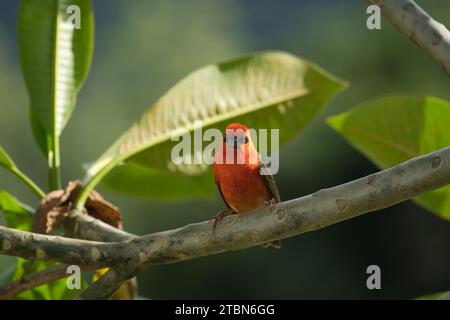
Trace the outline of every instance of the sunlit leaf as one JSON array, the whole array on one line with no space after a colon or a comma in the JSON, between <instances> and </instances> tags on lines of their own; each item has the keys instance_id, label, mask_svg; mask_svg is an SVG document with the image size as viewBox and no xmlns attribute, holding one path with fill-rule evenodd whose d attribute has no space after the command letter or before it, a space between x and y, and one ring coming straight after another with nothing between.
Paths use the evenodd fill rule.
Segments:
<instances>
[{"instance_id":1,"label":"sunlit leaf","mask_svg":"<svg viewBox=\"0 0 450 320\"><path fill-rule=\"evenodd\" d=\"M30 98L30 104L32 111L32 121L38 120L45 131L52 139L60 135L74 108L77 94L87 74L90 65L93 49L93 18L90 0L22 0L19 10L18 23L19 44L21 63ZM42 150L42 129L39 135L33 131ZM75 22L80 21L79 29ZM34 128L38 127L35 122Z\"/></svg>"},{"instance_id":2,"label":"sunlit leaf","mask_svg":"<svg viewBox=\"0 0 450 320\"><path fill-rule=\"evenodd\" d=\"M172 148L178 142L170 141L175 129L184 129L192 133L196 121L201 121L203 129L210 128L224 129L228 123L238 121L244 123L250 128L280 129L280 143L286 142L306 126L331 98L345 87L344 83L310 62L284 52L263 52L242 57L222 63L207 66L192 73L178 83L161 98L121 137L88 169L88 177L95 179L104 174L123 161L166 171L174 170L192 174L197 174L206 170L207 166L197 166L194 171L191 167L174 166L170 158ZM115 184L124 183L122 179Z\"/></svg>"},{"instance_id":3,"label":"sunlit leaf","mask_svg":"<svg viewBox=\"0 0 450 320\"><path fill-rule=\"evenodd\" d=\"M331 126L342 135L356 148L382 169L390 167L414 157L421 155L446 147L450 145L450 137L448 124L450 123L450 103L440 99L432 97L402 95L400 96L388 96L368 101L342 114L332 117L328 121ZM414 200L426 208L436 213L444 219L450 220L450 186L417 196Z\"/></svg>"}]
</instances>

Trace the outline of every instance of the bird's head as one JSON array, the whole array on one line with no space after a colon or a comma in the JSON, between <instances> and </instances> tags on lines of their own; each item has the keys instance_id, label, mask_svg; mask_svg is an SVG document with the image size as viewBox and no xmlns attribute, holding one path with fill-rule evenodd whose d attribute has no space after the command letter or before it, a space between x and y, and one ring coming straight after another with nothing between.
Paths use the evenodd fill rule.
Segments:
<instances>
[{"instance_id":1,"label":"bird's head","mask_svg":"<svg viewBox=\"0 0 450 320\"><path fill-rule=\"evenodd\" d=\"M252 165L259 166L258 154L250 135L250 130L245 125L237 123L232 123L227 126L221 148L221 152L216 153L215 159L215 163L238 164Z\"/></svg>"},{"instance_id":2,"label":"bird's head","mask_svg":"<svg viewBox=\"0 0 450 320\"><path fill-rule=\"evenodd\" d=\"M250 135L249 137L250 132L248 128L244 125L239 123L230 123L226 128L225 135L223 141L226 148L241 148L248 144L250 140Z\"/></svg>"}]
</instances>

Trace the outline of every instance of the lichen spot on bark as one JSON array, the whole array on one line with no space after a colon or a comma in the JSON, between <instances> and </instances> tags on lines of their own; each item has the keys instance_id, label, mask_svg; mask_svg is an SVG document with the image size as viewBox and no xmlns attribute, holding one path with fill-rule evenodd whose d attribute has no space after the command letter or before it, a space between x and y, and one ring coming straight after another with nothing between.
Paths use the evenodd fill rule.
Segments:
<instances>
[{"instance_id":1,"label":"lichen spot on bark","mask_svg":"<svg viewBox=\"0 0 450 320\"><path fill-rule=\"evenodd\" d=\"M139 252L138 257L139 257L139 261L141 264L145 262L146 260L146 254L143 252Z\"/></svg>"},{"instance_id":2,"label":"lichen spot on bark","mask_svg":"<svg viewBox=\"0 0 450 320\"><path fill-rule=\"evenodd\" d=\"M344 199L337 199L336 202L337 209L340 211L345 211L348 207L348 200Z\"/></svg>"},{"instance_id":3,"label":"lichen spot on bark","mask_svg":"<svg viewBox=\"0 0 450 320\"><path fill-rule=\"evenodd\" d=\"M101 252L95 247L94 246L91 250L90 255L91 255L91 259L95 262L96 261L100 258L101 254Z\"/></svg>"},{"instance_id":4,"label":"lichen spot on bark","mask_svg":"<svg viewBox=\"0 0 450 320\"><path fill-rule=\"evenodd\" d=\"M10 240L6 239L4 239L2 245L3 250L6 251L10 250L12 247L12 242Z\"/></svg>"},{"instance_id":5,"label":"lichen spot on bark","mask_svg":"<svg viewBox=\"0 0 450 320\"><path fill-rule=\"evenodd\" d=\"M285 209L278 209L277 212L277 221L280 223L284 222L286 218L287 214L287 213Z\"/></svg>"},{"instance_id":6,"label":"lichen spot on bark","mask_svg":"<svg viewBox=\"0 0 450 320\"><path fill-rule=\"evenodd\" d=\"M238 219L238 215L234 214L232 215L231 215L227 217L227 221L228 225L232 225L236 223Z\"/></svg>"},{"instance_id":7,"label":"lichen spot on bark","mask_svg":"<svg viewBox=\"0 0 450 320\"><path fill-rule=\"evenodd\" d=\"M208 234L207 233L203 233L199 236L199 240L202 246L205 247L209 245L210 243L210 238Z\"/></svg>"},{"instance_id":8,"label":"lichen spot on bark","mask_svg":"<svg viewBox=\"0 0 450 320\"><path fill-rule=\"evenodd\" d=\"M367 182L370 186L372 184L374 183L376 179L376 175L374 174L373 174L369 176Z\"/></svg>"},{"instance_id":9,"label":"lichen spot on bark","mask_svg":"<svg viewBox=\"0 0 450 320\"><path fill-rule=\"evenodd\" d=\"M35 254L36 254L36 258L39 259L43 259L47 256L46 255L45 251L39 248L37 248Z\"/></svg>"},{"instance_id":10,"label":"lichen spot on bark","mask_svg":"<svg viewBox=\"0 0 450 320\"><path fill-rule=\"evenodd\" d=\"M437 156L435 157L433 157L432 160L432 167L435 168L439 167L439 165L440 165L442 161L441 157Z\"/></svg>"}]
</instances>

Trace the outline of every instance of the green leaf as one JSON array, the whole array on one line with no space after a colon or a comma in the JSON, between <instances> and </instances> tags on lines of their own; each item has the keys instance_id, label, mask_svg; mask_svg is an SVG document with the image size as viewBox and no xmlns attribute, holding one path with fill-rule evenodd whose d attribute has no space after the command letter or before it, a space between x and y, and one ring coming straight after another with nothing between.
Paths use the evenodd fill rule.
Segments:
<instances>
[{"instance_id":1,"label":"green leaf","mask_svg":"<svg viewBox=\"0 0 450 320\"><path fill-rule=\"evenodd\" d=\"M19 42L21 63L27 87L29 91L31 108L48 134L59 136L67 122L75 106L76 96L86 77L91 61L93 49L93 17L90 0L22 0L19 10L18 25ZM68 11L69 6L77 6L80 10L80 30L73 25L76 11Z\"/></svg>"},{"instance_id":2,"label":"green leaf","mask_svg":"<svg viewBox=\"0 0 450 320\"><path fill-rule=\"evenodd\" d=\"M438 300L445 299L443 298L447 296L445 295L449 295L450 298L450 293L449 291L445 291L443 292L428 294L416 298L413 300Z\"/></svg>"},{"instance_id":3,"label":"green leaf","mask_svg":"<svg viewBox=\"0 0 450 320\"><path fill-rule=\"evenodd\" d=\"M43 265L46 262L40 261L32 261L21 258L18 258L16 268L14 273L10 281L14 281L18 280L24 276L24 275L36 272L45 269ZM51 299L51 294L48 285L45 284L29 290L23 292L14 297L15 299L38 300L46 300Z\"/></svg>"},{"instance_id":4,"label":"green leaf","mask_svg":"<svg viewBox=\"0 0 450 320\"><path fill-rule=\"evenodd\" d=\"M195 121L202 121L203 129L210 128L224 129L228 123L239 121L252 128L280 128L280 143L286 142L304 128L332 97L345 87L345 83L310 62L285 52L269 51L246 56L225 62L204 67L187 76L172 88L161 98L88 169L88 180L93 184L118 164L124 161L167 171L173 170L174 166L170 159L172 147L178 143L170 140L175 129L184 129L192 133ZM208 168L200 165L200 170L184 170L180 167L174 167L180 172L198 173Z\"/></svg>"},{"instance_id":5,"label":"green leaf","mask_svg":"<svg viewBox=\"0 0 450 320\"><path fill-rule=\"evenodd\" d=\"M0 190L0 209L4 214L7 227L27 231L31 231L32 221L32 209L20 202L4 190ZM34 300L53 299L72 299L82 291L86 286L86 282L82 281L82 288L75 290L68 290L66 283L66 279L60 279L23 292L17 295L15 299L30 299ZM18 258L14 269L4 273L0 277L0 284L17 280L30 273L37 272L56 265L54 262L42 261L34 261Z\"/></svg>"},{"instance_id":6,"label":"green leaf","mask_svg":"<svg viewBox=\"0 0 450 320\"><path fill-rule=\"evenodd\" d=\"M6 227L27 231L31 231L32 221L32 214L29 207L20 203L19 201L4 190L0 190L0 210L5 214ZM82 291L80 290L67 290L66 279L60 279L23 292L17 295L15 299L31 299L35 300L50 299L69 299L74 297ZM34 261L18 258L14 270L1 275L3 283L17 280L30 273L37 272L56 265L54 262L42 261Z\"/></svg>"},{"instance_id":7,"label":"green leaf","mask_svg":"<svg viewBox=\"0 0 450 320\"><path fill-rule=\"evenodd\" d=\"M127 163L116 167L102 180L102 184L108 189L125 194L149 198L157 200L176 200L195 197L204 198L213 198L215 193L215 188L211 171L204 175L197 177L198 176L181 175L176 173L159 171L154 169L131 163Z\"/></svg>"},{"instance_id":8,"label":"green leaf","mask_svg":"<svg viewBox=\"0 0 450 320\"><path fill-rule=\"evenodd\" d=\"M3 148L0 145L0 166L2 166L11 171L15 169L16 167L16 166L12 160Z\"/></svg>"},{"instance_id":9,"label":"green leaf","mask_svg":"<svg viewBox=\"0 0 450 320\"><path fill-rule=\"evenodd\" d=\"M27 206L22 204L15 198L7 192L0 189L0 209L3 213L7 227L27 231L31 231L32 221L32 209Z\"/></svg>"},{"instance_id":10,"label":"green leaf","mask_svg":"<svg viewBox=\"0 0 450 320\"><path fill-rule=\"evenodd\" d=\"M59 300L63 299L65 300L72 299L79 294L87 287L86 282L82 280L80 289L73 289L71 290L67 288L67 278L57 280L47 283L21 293L14 297L15 299L28 300ZM20 279L25 275L44 270L51 267L57 266L58 264L54 262L42 261L32 261L20 258L18 258L18 262L14 273L10 281L14 281Z\"/></svg>"},{"instance_id":11,"label":"green leaf","mask_svg":"<svg viewBox=\"0 0 450 320\"><path fill-rule=\"evenodd\" d=\"M450 103L434 97L406 95L388 96L374 99L364 103L346 112L328 119L328 123L357 149L383 170L414 157L428 153L446 147L450 145L450 138L448 127L450 120ZM450 186L417 196L414 200L426 208L445 219L450 220Z\"/></svg>"},{"instance_id":12,"label":"green leaf","mask_svg":"<svg viewBox=\"0 0 450 320\"><path fill-rule=\"evenodd\" d=\"M40 149L44 156L47 157L48 153L51 150L48 146L48 136L38 117L32 109L30 111L30 120L32 132L39 149Z\"/></svg>"},{"instance_id":13,"label":"green leaf","mask_svg":"<svg viewBox=\"0 0 450 320\"><path fill-rule=\"evenodd\" d=\"M30 99L30 114L32 130L39 148L46 153L50 170L49 181L50 189L60 189L60 155L59 138L72 113L76 103L77 94L86 78L92 58L93 46L93 17L90 0L22 0L19 8L18 23L18 33L21 64Z\"/></svg>"},{"instance_id":14,"label":"green leaf","mask_svg":"<svg viewBox=\"0 0 450 320\"><path fill-rule=\"evenodd\" d=\"M6 284L11 281L13 275L14 275L16 268L16 264L11 264L13 265L10 265L4 270L0 273L0 286L2 286Z\"/></svg>"}]
</instances>

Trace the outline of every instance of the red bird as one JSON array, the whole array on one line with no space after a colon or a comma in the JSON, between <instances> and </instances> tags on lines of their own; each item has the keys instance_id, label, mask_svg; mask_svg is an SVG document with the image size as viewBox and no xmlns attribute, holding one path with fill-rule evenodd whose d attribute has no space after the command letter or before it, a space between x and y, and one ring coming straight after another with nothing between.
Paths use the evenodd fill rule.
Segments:
<instances>
[{"instance_id":1,"label":"red bird","mask_svg":"<svg viewBox=\"0 0 450 320\"><path fill-rule=\"evenodd\" d=\"M260 173L261 163L259 155L250 137L250 131L245 125L237 123L232 123L227 126L225 136L223 141L214 157L213 169L216 183L219 191L224 201L228 208L219 213L214 219L214 228L219 220L228 214L233 213L241 213L253 210L272 203L277 203L281 201L274 179L272 175L263 175ZM279 241L267 244L279 248L281 243Z\"/></svg>"}]
</instances>

